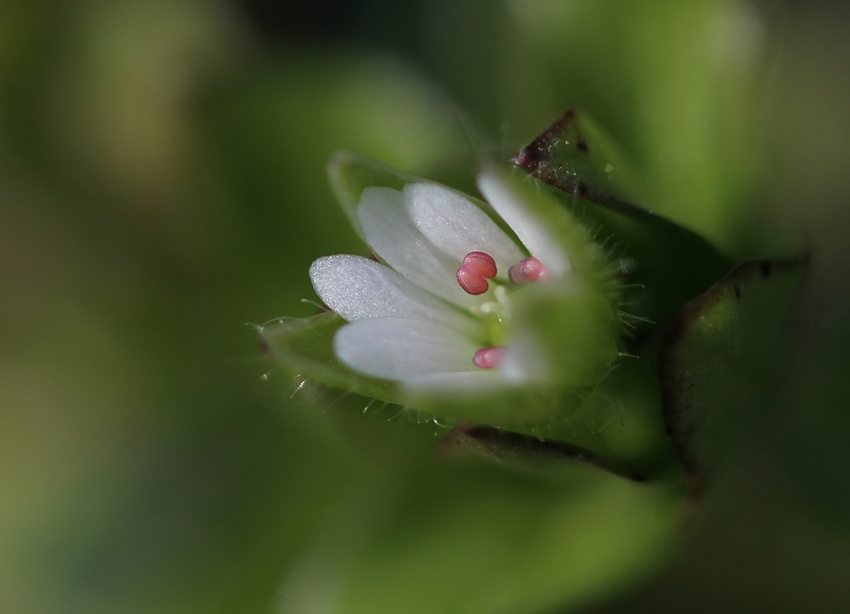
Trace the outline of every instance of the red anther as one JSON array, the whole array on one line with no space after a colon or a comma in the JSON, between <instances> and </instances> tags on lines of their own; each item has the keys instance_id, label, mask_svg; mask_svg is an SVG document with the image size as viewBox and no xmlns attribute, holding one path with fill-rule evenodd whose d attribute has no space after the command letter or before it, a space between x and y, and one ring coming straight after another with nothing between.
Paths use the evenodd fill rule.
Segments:
<instances>
[{"instance_id":1,"label":"red anther","mask_svg":"<svg viewBox=\"0 0 850 614\"><path fill-rule=\"evenodd\" d=\"M463 290L472 295L479 295L485 293L488 289L489 285L488 280L463 266L458 269L456 277L459 284Z\"/></svg>"},{"instance_id":2,"label":"red anther","mask_svg":"<svg viewBox=\"0 0 850 614\"><path fill-rule=\"evenodd\" d=\"M480 295L487 291L489 284L487 279L493 279L497 273L497 268L494 260L490 255L483 252L471 252L464 257L462 265L457 271L457 280L460 286L468 293L474 295Z\"/></svg>"},{"instance_id":3,"label":"red anther","mask_svg":"<svg viewBox=\"0 0 850 614\"><path fill-rule=\"evenodd\" d=\"M488 253L477 251L467 253L463 260L462 266L485 278L490 279L496 278L497 270L495 261Z\"/></svg>"},{"instance_id":4,"label":"red anther","mask_svg":"<svg viewBox=\"0 0 850 614\"><path fill-rule=\"evenodd\" d=\"M505 346L493 346L480 349L476 351L472 359L473 364L477 367L485 369L491 369L497 367L502 361L506 349Z\"/></svg>"},{"instance_id":5,"label":"red anther","mask_svg":"<svg viewBox=\"0 0 850 614\"><path fill-rule=\"evenodd\" d=\"M510 280L516 284L524 284L533 281L544 280L548 274L548 270L537 258L531 257L525 259L518 264L511 267L508 275Z\"/></svg>"}]
</instances>

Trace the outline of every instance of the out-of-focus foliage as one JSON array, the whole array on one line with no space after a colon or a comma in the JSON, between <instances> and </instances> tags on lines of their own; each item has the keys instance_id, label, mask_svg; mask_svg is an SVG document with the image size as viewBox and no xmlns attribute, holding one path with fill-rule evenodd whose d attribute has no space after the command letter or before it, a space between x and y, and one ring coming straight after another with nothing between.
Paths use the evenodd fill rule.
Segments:
<instances>
[{"instance_id":1,"label":"out-of-focus foliage","mask_svg":"<svg viewBox=\"0 0 850 614\"><path fill-rule=\"evenodd\" d=\"M693 299L663 326L659 365L663 411L670 441L691 481L693 489L701 493L714 473L724 468L729 462L724 457L740 431L735 409L756 403L766 389L771 388L776 369L776 361L788 348L787 330L790 310L794 307L806 269L805 260L789 261L757 260L741 264L705 292Z\"/></svg>"},{"instance_id":2,"label":"out-of-focus foliage","mask_svg":"<svg viewBox=\"0 0 850 614\"><path fill-rule=\"evenodd\" d=\"M493 143L507 158L571 105L584 109L623 144L644 181L646 205L709 237L734 259L772 254L790 241L778 228L799 226L810 236L814 257L800 327L787 330L792 343L767 394L730 409L743 418L727 452L727 468L695 515L678 562L642 593L629 595L621 611L828 610L847 600L850 493L842 476L849 465L846 359L850 328L846 257L848 126L846 8L825 4L766 6L726 0L623 2L463 1L318 3L347 18L258 24L240 3L209 0L30 2L11 0L0 4L0 610L11 612L268 612L315 552L334 547L333 536L364 540L369 522L399 518L415 539L422 498L432 491L460 520L480 503L496 509L489 522L508 523L515 501L503 506L491 486L517 478L489 472L480 489L466 490L419 464L442 427L402 419L357 397L327 397L268 369L245 322L312 313L307 267L316 256L363 249L334 200L323 171L330 153L347 148L471 192L476 154ZM648 436L614 398L620 419L602 421L589 414L566 426L578 440L640 446ZM571 564L610 545L606 502L631 498L628 489L613 485L578 515L595 537L563 555ZM617 612L616 596L642 578L596 569L608 582L565 603ZM373 573L385 573L389 554L429 545L415 540L394 550L359 549ZM454 541L477 536L453 526L444 528ZM542 594L552 596L549 578L536 575ZM568 493L545 495L569 509ZM594 585L589 576L563 588ZM333 23L324 33L310 24Z\"/></svg>"}]
</instances>

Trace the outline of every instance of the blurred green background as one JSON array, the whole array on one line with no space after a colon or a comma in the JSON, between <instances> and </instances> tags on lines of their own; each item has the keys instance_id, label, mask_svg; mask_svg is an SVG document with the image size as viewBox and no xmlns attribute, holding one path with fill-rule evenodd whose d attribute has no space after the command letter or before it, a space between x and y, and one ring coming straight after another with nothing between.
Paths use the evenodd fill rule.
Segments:
<instances>
[{"instance_id":1,"label":"blurred green background","mask_svg":"<svg viewBox=\"0 0 850 614\"><path fill-rule=\"evenodd\" d=\"M271 612L278 606L280 585L329 527L355 534L360 526L340 511L392 496L387 466L398 476L444 431L427 421L419 424L343 400L324 410L304 402L312 393L262 359L250 323L313 312L307 267L318 255L363 251L328 189L323 165L333 151L346 148L471 192L478 155L493 151L506 159L571 106L584 109L632 155L643 180L644 204L704 234L734 258L787 254L804 236L815 257L782 375L760 405L737 409L729 465L685 532L674 562L647 584L622 578L570 607L591 612L841 611L850 601L850 414L847 410L850 300L846 251L850 106L848 9L840 2L644 1L442 0L287 3L191 0L31 2L3 0L0 17L0 612ZM605 536L605 514L594 530Z\"/></svg>"}]
</instances>

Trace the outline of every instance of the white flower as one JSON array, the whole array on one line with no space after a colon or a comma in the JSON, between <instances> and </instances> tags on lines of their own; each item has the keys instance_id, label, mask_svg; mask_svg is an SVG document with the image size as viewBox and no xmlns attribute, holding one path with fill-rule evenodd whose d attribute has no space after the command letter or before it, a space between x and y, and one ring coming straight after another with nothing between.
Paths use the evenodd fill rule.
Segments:
<instances>
[{"instance_id":1,"label":"white flower","mask_svg":"<svg viewBox=\"0 0 850 614\"><path fill-rule=\"evenodd\" d=\"M355 255L336 255L317 259L310 268L310 278L317 293L326 306L348 322L333 338L336 358L355 371L378 378L397 381L409 389L470 389L530 382L543 370L527 340L515 335L511 323L511 293L522 284L534 281L543 283L569 275L570 262L559 244L498 174L485 172L478 179L479 190L522 243L518 243L471 200L450 189L435 183L408 183L401 191L385 187L368 187L363 191L355 212L363 235L381 262Z\"/></svg>"}]
</instances>

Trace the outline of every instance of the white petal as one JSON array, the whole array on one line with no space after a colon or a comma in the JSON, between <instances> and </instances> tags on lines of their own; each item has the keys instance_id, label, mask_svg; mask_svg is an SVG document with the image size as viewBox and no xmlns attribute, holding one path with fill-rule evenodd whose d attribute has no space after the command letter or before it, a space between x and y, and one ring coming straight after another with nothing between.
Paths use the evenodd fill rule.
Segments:
<instances>
[{"instance_id":1,"label":"white petal","mask_svg":"<svg viewBox=\"0 0 850 614\"><path fill-rule=\"evenodd\" d=\"M471 371L422 375L405 381L405 387L412 391L460 393L486 389L490 390L524 386L534 383L547 383L546 371L543 359L533 342L526 336L518 336L512 339L506 350L500 365L494 369L478 369Z\"/></svg>"},{"instance_id":2,"label":"white petal","mask_svg":"<svg viewBox=\"0 0 850 614\"><path fill-rule=\"evenodd\" d=\"M429 374L475 370L471 360L477 347L471 340L444 326L429 321L391 318L361 320L345 326L338 331L334 339L334 351L339 360L355 370L378 378L394 380L405 380Z\"/></svg>"},{"instance_id":3,"label":"white petal","mask_svg":"<svg viewBox=\"0 0 850 614\"><path fill-rule=\"evenodd\" d=\"M404 381L404 387L413 392L455 393L472 392L485 390L491 391L496 388L507 388L510 384L497 369L487 370L482 370L421 375Z\"/></svg>"},{"instance_id":4,"label":"white petal","mask_svg":"<svg viewBox=\"0 0 850 614\"><path fill-rule=\"evenodd\" d=\"M406 280L400 274L377 262L363 257L351 255L336 255L317 259L311 266L309 273L314 289L324 304L347 321L388 317L425 319L445 325L461 331L472 331L476 326L474 322Z\"/></svg>"},{"instance_id":5,"label":"white petal","mask_svg":"<svg viewBox=\"0 0 850 614\"><path fill-rule=\"evenodd\" d=\"M481 193L493 208L511 228L533 256L539 259L551 273L558 276L566 274L570 269L569 260L561 247L545 226L526 208L520 197L503 179L493 172L484 172L478 176L478 187Z\"/></svg>"},{"instance_id":6,"label":"white petal","mask_svg":"<svg viewBox=\"0 0 850 614\"><path fill-rule=\"evenodd\" d=\"M381 259L415 284L459 305L469 306L469 297L456 282L456 271L460 264L435 248L415 227L404 206L402 192L387 187L368 187L363 192L357 211L359 221L367 243Z\"/></svg>"},{"instance_id":7,"label":"white petal","mask_svg":"<svg viewBox=\"0 0 850 614\"><path fill-rule=\"evenodd\" d=\"M500 276L507 277L508 268L526 257L514 241L485 213L474 203L456 192L438 184L430 183L406 184L404 190L405 206L413 222L419 230L432 244L459 264L467 254L473 251L486 252L495 259Z\"/></svg>"}]
</instances>

